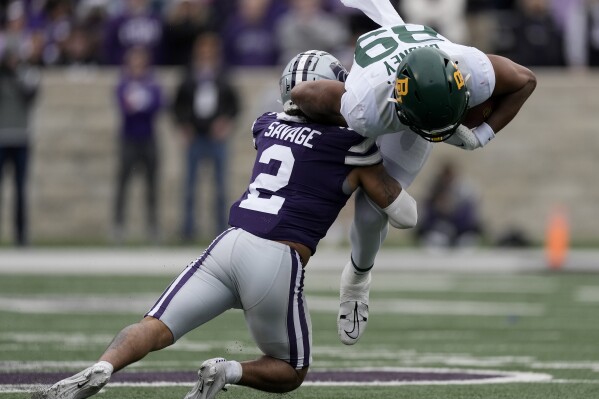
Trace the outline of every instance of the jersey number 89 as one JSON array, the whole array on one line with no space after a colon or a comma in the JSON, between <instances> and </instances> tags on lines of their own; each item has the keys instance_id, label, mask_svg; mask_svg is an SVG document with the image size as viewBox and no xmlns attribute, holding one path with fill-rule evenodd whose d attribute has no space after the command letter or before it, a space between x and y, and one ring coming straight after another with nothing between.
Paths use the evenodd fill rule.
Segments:
<instances>
[{"instance_id":1,"label":"jersey number 89","mask_svg":"<svg viewBox=\"0 0 599 399\"><path fill-rule=\"evenodd\" d=\"M358 40L354 56L357 64L364 68L385 58L395 53L400 45L400 43L415 44L426 42L443 40L443 37L431 28L420 24L421 30L408 30L405 25L401 25L390 28L396 36L378 36L388 32L388 28L382 28L364 35ZM368 54L374 52L377 54L372 56ZM372 50L379 46L378 50Z\"/></svg>"}]
</instances>

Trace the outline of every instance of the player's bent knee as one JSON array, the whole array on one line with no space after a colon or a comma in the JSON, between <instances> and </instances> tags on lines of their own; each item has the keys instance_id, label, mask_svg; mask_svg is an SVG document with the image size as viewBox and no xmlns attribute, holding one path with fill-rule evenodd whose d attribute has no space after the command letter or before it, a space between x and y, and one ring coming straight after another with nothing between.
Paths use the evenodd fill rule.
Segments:
<instances>
[{"instance_id":1,"label":"player's bent knee","mask_svg":"<svg viewBox=\"0 0 599 399\"><path fill-rule=\"evenodd\" d=\"M417 205L415 199L403 189L399 195L392 204L382 210L389 216L389 223L394 227L400 229L405 229L414 227L417 222Z\"/></svg>"},{"instance_id":2,"label":"player's bent knee","mask_svg":"<svg viewBox=\"0 0 599 399\"><path fill-rule=\"evenodd\" d=\"M154 338L155 345L153 350L157 350L162 349L173 344L174 342L174 336L171 330L160 320L150 316L146 316L141 322L150 331Z\"/></svg>"},{"instance_id":3,"label":"player's bent knee","mask_svg":"<svg viewBox=\"0 0 599 399\"><path fill-rule=\"evenodd\" d=\"M294 383L290 387L290 391L294 390L300 387L302 384L308 371L309 367L304 367L304 368L297 370L295 370L297 377Z\"/></svg>"}]
</instances>

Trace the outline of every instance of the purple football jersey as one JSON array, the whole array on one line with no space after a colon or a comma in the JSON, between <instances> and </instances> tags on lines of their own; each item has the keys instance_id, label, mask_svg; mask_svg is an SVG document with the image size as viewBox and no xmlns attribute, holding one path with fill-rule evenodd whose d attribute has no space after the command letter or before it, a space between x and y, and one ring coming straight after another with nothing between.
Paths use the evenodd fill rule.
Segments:
<instances>
[{"instance_id":1,"label":"purple football jersey","mask_svg":"<svg viewBox=\"0 0 599 399\"><path fill-rule=\"evenodd\" d=\"M284 114L266 113L256 120L252 128L257 155L248 189L231 208L229 222L231 226L238 227L265 239L290 241L304 244L314 253L318 243L324 236L351 195L343 192L343 184L347 176L355 166L373 165L383 161L374 140L366 138L347 128L309 123L301 123Z\"/></svg>"}]
</instances>

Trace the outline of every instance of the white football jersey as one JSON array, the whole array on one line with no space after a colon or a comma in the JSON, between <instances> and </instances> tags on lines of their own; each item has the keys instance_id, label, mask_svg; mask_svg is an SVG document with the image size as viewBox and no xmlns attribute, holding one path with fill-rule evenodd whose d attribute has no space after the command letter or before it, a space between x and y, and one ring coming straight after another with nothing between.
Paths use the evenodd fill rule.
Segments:
<instances>
[{"instance_id":1,"label":"white football jersey","mask_svg":"<svg viewBox=\"0 0 599 399\"><path fill-rule=\"evenodd\" d=\"M384 134L410 131L399 120L395 111L394 103L388 101L393 97L395 73L403 58L410 52L419 47L429 46L438 48L446 53L456 62L466 81L470 94L469 108L475 106L483 102L491 96L495 85L495 75L490 61L486 55L476 48L453 43L429 27L413 24L383 27L360 36L356 44L354 62L345 84L346 91L341 99L341 112L350 128L367 137L376 137Z\"/></svg>"}]
</instances>

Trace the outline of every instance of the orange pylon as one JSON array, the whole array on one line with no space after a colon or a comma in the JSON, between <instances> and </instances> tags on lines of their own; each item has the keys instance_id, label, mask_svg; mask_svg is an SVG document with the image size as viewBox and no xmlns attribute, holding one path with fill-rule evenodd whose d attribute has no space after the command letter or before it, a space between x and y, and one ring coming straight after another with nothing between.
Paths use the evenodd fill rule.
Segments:
<instances>
[{"instance_id":1,"label":"orange pylon","mask_svg":"<svg viewBox=\"0 0 599 399\"><path fill-rule=\"evenodd\" d=\"M549 268L556 270L561 268L566 260L569 244L569 226L565 210L561 207L555 208L551 214L547 226L546 243L546 254Z\"/></svg>"}]
</instances>

